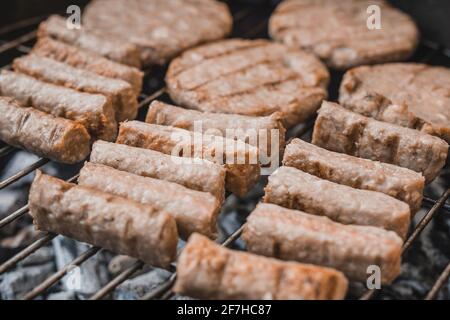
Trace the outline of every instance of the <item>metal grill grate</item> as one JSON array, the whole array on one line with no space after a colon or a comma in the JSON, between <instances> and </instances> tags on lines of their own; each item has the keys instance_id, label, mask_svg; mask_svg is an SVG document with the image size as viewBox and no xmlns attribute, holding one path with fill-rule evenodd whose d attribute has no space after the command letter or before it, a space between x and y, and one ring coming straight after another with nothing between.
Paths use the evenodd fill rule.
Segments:
<instances>
[{"instance_id":1,"label":"metal grill grate","mask_svg":"<svg viewBox=\"0 0 450 320\"><path fill-rule=\"evenodd\" d=\"M237 11L233 14L235 25L233 36L246 38L267 37L265 29L266 29L270 11L264 8L256 9L248 7ZM75 267L81 265L103 249L98 247L91 247L26 294L23 299L33 299L40 295L60 280ZM440 210L450 211L450 207L446 202L450 195L450 189L447 189L437 200L425 197L423 206L431 206L422 219L415 227L411 234L404 244L403 254L409 249L419 235ZM146 82L153 89L145 88L139 97L139 105L140 111L152 101L163 96L166 92L162 81L164 72L144 70ZM9 270L21 261L50 242L56 235L45 232L41 237L7 261L0 265L0 274ZM131 277L136 272L145 266L143 262L137 261L114 278L101 289L89 298L93 300L102 299L112 292L120 284ZM36 36L36 31L34 30L9 41L0 41L0 55L14 51L19 55L30 51L30 47L26 45L34 41ZM436 55L441 54L447 58L446 63L450 63L450 55L448 50L431 42L423 41L415 61L426 62L431 62ZM142 299L146 300L159 298L167 299L172 296L171 289L176 278L176 269L173 264L173 272L169 279L145 295ZM48 163L48 159L41 158L34 163L26 167L4 180L0 182L0 191ZM0 29L0 39L5 38L10 33L19 31L23 28L35 26L47 17L37 17L32 19L24 20ZM434 299L443 285L447 282L450 275L450 262L426 296L425 299ZM28 204L0 220L0 229L28 213ZM243 225L222 242L222 246L230 246L241 236ZM303 137L311 132L312 126L311 122L295 132L294 136ZM7 146L0 148L0 159L15 151L14 147ZM330 92L330 98L335 99L337 94L337 81L333 80ZM367 291L360 299L371 299L376 291ZM66 180L70 182L76 181L78 175ZM2 69L9 68L10 64L5 64ZM333 75L339 79L341 75Z\"/></svg>"}]
</instances>

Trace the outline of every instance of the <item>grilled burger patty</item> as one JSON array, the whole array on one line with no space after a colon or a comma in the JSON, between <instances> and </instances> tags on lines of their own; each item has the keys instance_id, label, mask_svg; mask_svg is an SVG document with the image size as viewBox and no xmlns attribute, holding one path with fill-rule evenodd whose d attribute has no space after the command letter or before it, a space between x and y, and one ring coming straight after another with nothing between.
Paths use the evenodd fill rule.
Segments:
<instances>
[{"instance_id":1,"label":"grilled burger patty","mask_svg":"<svg viewBox=\"0 0 450 320\"><path fill-rule=\"evenodd\" d=\"M341 84L339 102L345 107L353 111L378 120L388 122L415 129L440 137L450 143L450 68L445 68L413 63L395 63L376 66L365 66L352 69L345 74Z\"/></svg>"},{"instance_id":2,"label":"grilled burger patty","mask_svg":"<svg viewBox=\"0 0 450 320\"><path fill-rule=\"evenodd\" d=\"M293 209L301 210L315 215L326 216L333 220L343 224L350 224L379 227L396 232L400 237L405 238L409 227L410 219L410 211L407 204L382 193L366 190L357 189L318 178L296 168L282 166L269 177L269 182L265 188L264 201Z\"/></svg>"},{"instance_id":3,"label":"grilled burger patty","mask_svg":"<svg viewBox=\"0 0 450 320\"><path fill-rule=\"evenodd\" d=\"M166 77L167 86L171 98L180 105L193 109L210 112L239 114L250 116L265 116L280 111L285 127L290 127L305 120L314 114L323 99L327 96L326 87L329 80L328 71L322 63L312 55L297 49L290 49L283 45L264 40L251 40L231 39L201 46L187 51L171 62Z\"/></svg>"},{"instance_id":4,"label":"grilled burger patty","mask_svg":"<svg viewBox=\"0 0 450 320\"><path fill-rule=\"evenodd\" d=\"M231 32L232 26L232 18L226 5L218 1L212 0L93 0L85 8L83 16L83 23L87 28L131 42L139 48L142 65L155 64L163 64L187 48L206 42L223 38Z\"/></svg>"},{"instance_id":5,"label":"grilled burger patty","mask_svg":"<svg viewBox=\"0 0 450 320\"><path fill-rule=\"evenodd\" d=\"M93 139L113 140L117 132L117 124L115 120L115 113L111 102L106 96L99 94L92 94L86 93L44 82L29 76L11 71L3 70L0 74L0 94L14 98L25 106L32 107L51 114L57 117L61 117L76 121L85 126Z\"/></svg>"},{"instance_id":6,"label":"grilled burger patty","mask_svg":"<svg viewBox=\"0 0 450 320\"><path fill-rule=\"evenodd\" d=\"M242 300L249 299L253 300L268 299L281 300L285 299L306 300L343 299L347 293L348 281L340 271L328 268L291 262L285 262L244 252L233 251L222 247L205 237L198 234L193 234L188 241L179 258L177 266L177 280L173 291L182 294L201 299L238 299Z\"/></svg>"},{"instance_id":7,"label":"grilled burger patty","mask_svg":"<svg viewBox=\"0 0 450 320\"><path fill-rule=\"evenodd\" d=\"M83 23L83 28L79 29L68 29L65 18L57 15L52 15L45 21L40 24L38 30L38 38L45 38L49 37L99 54L114 61L135 67L139 67L141 66L138 47L131 43L124 40L98 33L97 31L89 30Z\"/></svg>"},{"instance_id":8,"label":"grilled burger patty","mask_svg":"<svg viewBox=\"0 0 450 320\"><path fill-rule=\"evenodd\" d=\"M137 258L153 266L168 267L175 257L178 238L176 224L174 218L164 211L160 211L149 205L143 205L125 198L69 183L42 173L38 171L31 187L29 199L30 214L37 229L60 234L123 254Z\"/></svg>"},{"instance_id":9,"label":"grilled burger patty","mask_svg":"<svg viewBox=\"0 0 450 320\"><path fill-rule=\"evenodd\" d=\"M382 0L345 0L341 1L329 0L286 0L279 5L272 16L269 23L269 32L271 37L289 46L305 49L314 53L326 62L330 67L338 69L345 69L358 65L403 60L410 56L418 44L419 32L411 17L392 7ZM370 29L368 26L371 21L371 16L367 11L371 5L376 5L380 8L381 22L381 29Z\"/></svg>"},{"instance_id":10,"label":"grilled burger patty","mask_svg":"<svg viewBox=\"0 0 450 320\"><path fill-rule=\"evenodd\" d=\"M427 183L433 181L445 164L448 152L448 144L439 138L419 131L384 122L378 121L347 110L338 104L324 101L315 124L312 143L329 150L368 159L394 164L422 173Z\"/></svg>"},{"instance_id":11,"label":"grilled burger patty","mask_svg":"<svg viewBox=\"0 0 450 320\"><path fill-rule=\"evenodd\" d=\"M0 97L0 139L8 144L25 149L40 156L64 163L75 163L84 160L88 155L90 151L90 137L84 126L76 122L62 118L53 116L30 107L22 107L18 102L11 98L4 97Z\"/></svg>"},{"instance_id":12,"label":"grilled burger patty","mask_svg":"<svg viewBox=\"0 0 450 320\"><path fill-rule=\"evenodd\" d=\"M378 266L381 271L381 283L390 283L399 275L401 267L402 239L394 232L375 227L367 226L345 225L334 222L325 217L320 217L295 210L288 209L272 204L259 204L247 219L242 237L246 244L247 250L254 253L285 260L322 265L342 271L349 279L359 281L366 281L368 277L368 267L372 265Z\"/></svg>"},{"instance_id":13,"label":"grilled burger patty","mask_svg":"<svg viewBox=\"0 0 450 320\"><path fill-rule=\"evenodd\" d=\"M50 58L64 63L73 67L89 71L105 77L124 80L132 86L136 95L139 95L141 90L144 76L143 72L136 68L110 60L96 53L59 41L48 38L40 38L33 47L31 53L37 55Z\"/></svg>"},{"instance_id":14,"label":"grilled burger patty","mask_svg":"<svg viewBox=\"0 0 450 320\"><path fill-rule=\"evenodd\" d=\"M223 202L225 191L225 170L222 166L206 160L199 160L195 163L192 163L191 159L171 156L157 151L102 141L96 141L93 145L90 157L90 161L94 163L103 164L124 171L147 177L173 182L184 186L190 189L211 193L218 199L220 204Z\"/></svg>"},{"instance_id":15,"label":"grilled burger patty","mask_svg":"<svg viewBox=\"0 0 450 320\"><path fill-rule=\"evenodd\" d=\"M151 204L155 209L167 212L175 218L180 236L186 240L191 233L196 232L207 236L214 239L217 235L217 219L220 209L220 205L219 200L209 193L192 190L175 183L146 177L139 176L135 174L117 170L108 166L87 162L80 172L78 183L83 186L90 187L130 199L143 204Z\"/></svg>"},{"instance_id":16,"label":"grilled burger patty","mask_svg":"<svg viewBox=\"0 0 450 320\"><path fill-rule=\"evenodd\" d=\"M315 176L354 188L363 189L381 192L396 198L409 204L411 213L415 213L420 209L422 201L424 185L425 180L421 174L411 170L394 165L348 155L327 150L306 142L300 139L296 138L289 143L286 148L283 160L283 165L296 168Z\"/></svg>"},{"instance_id":17,"label":"grilled burger patty","mask_svg":"<svg viewBox=\"0 0 450 320\"><path fill-rule=\"evenodd\" d=\"M42 56L32 54L17 58L13 61L13 70L23 73L45 82L51 83L83 92L98 94L102 94L110 98L114 109L117 121L132 120L136 118L138 107L137 97L134 92L130 84L122 80L108 78L89 71L76 68L64 63Z\"/></svg>"}]
</instances>

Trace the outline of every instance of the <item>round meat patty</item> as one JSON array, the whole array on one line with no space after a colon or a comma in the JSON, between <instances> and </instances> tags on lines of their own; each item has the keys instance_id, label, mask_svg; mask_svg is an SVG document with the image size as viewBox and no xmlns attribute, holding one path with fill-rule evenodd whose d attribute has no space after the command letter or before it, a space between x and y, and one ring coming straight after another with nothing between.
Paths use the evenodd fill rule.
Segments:
<instances>
[{"instance_id":1,"label":"round meat patty","mask_svg":"<svg viewBox=\"0 0 450 320\"><path fill-rule=\"evenodd\" d=\"M340 103L345 107L355 112L384 121L419 130L442 138L450 143L450 69L443 67L436 67L423 64L409 63L393 63L376 66L363 66L349 70L344 76L340 90Z\"/></svg>"},{"instance_id":2,"label":"round meat patty","mask_svg":"<svg viewBox=\"0 0 450 320\"><path fill-rule=\"evenodd\" d=\"M83 15L83 23L87 28L91 28L102 33L124 39L137 45L140 49L141 61L142 65L157 64L163 64L187 48L206 42L223 38L231 32L232 26L232 18L227 6L223 3L213 0L94 0L86 8Z\"/></svg>"},{"instance_id":3,"label":"round meat patty","mask_svg":"<svg viewBox=\"0 0 450 320\"><path fill-rule=\"evenodd\" d=\"M289 0L281 2L270 19L269 32L272 38L291 46L309 50L321 58L331 67L337 69L345 69L359 65L403 60L409 57L414 51L418 43L419 33L415 24L409 16L390 6L382 0ZM373 26L373 11L367 10L372 4L380 7L381 29L369 29L368 25Z\"/></svg>"},{"instance_id":4,"label":"round meat patty","mask_svg":"<svg viewBox=\"0 0 450 320\"><path fill-rule=\"evenodd\" d=\"M290 127L307 119L313 115L327 95L326 89L329 79L329 74L325 66L313 55L295 48L289 48L284 45L264 40L253 40L231 39L209 44L186 51L179 57L173 60L169 67L166 78L168 90L172 99L180 105L193 109L210 112L237 114L252 116L265 116L280 111L285 127Z\"/></svg>"}]
</instances>

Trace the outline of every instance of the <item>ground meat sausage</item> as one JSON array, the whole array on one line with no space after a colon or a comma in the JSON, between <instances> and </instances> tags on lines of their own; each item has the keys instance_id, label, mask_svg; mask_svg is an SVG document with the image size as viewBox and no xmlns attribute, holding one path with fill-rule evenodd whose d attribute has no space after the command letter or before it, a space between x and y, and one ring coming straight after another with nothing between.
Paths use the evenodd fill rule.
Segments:
<instances>
[{"instance_id":1,"label":"ground meat sausage","mask_svg":"<svg viewBox=\"0 0 450 320\"><path fill-rule=\"evenodd\" d=\"M4 97L0 97L0 139L10 145L25 149L40 156L60 162L72 164L84 160L88 155L90 151L90 137L85 128L80 124L73 121L62 118L55 117L30 107L28 108L23 107L16 101L11 98Z\"/></svg>"},{"instance_id":2,"label":"ground meat sausage","mask_svg":"<svg viewBox=\"0 0 450 320\"><path fill-rule=\"evenodd\" d=\"M177 278L174 288L175 292L197 298L204 299L277 299L306 300L343 299L346 294L348 282L343 274L333 269L293 262L285 262L248 253L233 251L222 247L203 236L193 233L182 252L177 265Z\"/></svg>"},{"instance_id":3,"label":"ground meat sausage","mask_svg":"<svg viewBox=\"0 0 450 320\"><path fill-rule=\"evenodd\" d=\"M131 120L135 119L138 111L138 103L137 98L130 84L122 80L108 78L86 70L79 69L55 60L37 55L31 54L15 59L13 63L13 69L18 72L28 75L45 82L51 83L84 92L96 94L102 94L110 98L114 109L117 121Z\"/></svg>"},{"instance_id":4,"label":"ground meat sausage","mask_svg":"<svg viewBox=\"0 0 450 320\"><path fill-rule=\"evenodd\" d=\"M448 144L439 138L419 131L372 119L350 111L334 103L324 102L319 112L314 129L312 143L329 150L359 157L393 164L410 169L423 174L427 183L431 182L439 173L445 164L448 151Z\"/></svg>"},{"instance_id":5,"label":"ground meat sausage","mask_svg":"<svg viewBox=\"0 0 450 320\"><path fill-rule=\"evenodd\" d=\"M220 209L220 205L219 200L209 193L192 190L178 184L162 180L139 176L135 174L117 170L113 168L99 164L91 163L87 162L80 172L78 183L83 186L90 187L106 192L125 197L144 204L150 204L158 210L164 211L170 214L175 218L180 236L186 240L194 231L212 238L217 237L217 219Z\"/></svg>"},{"instance_id":6,"label":"ground meat sausage","mask_svg":"<svg viewBox=\"0 0 450 320\"><path fill-rule=\"evenodd\" d=\"M222 203L224 199L225 189L225 169L220 166L209 161L200 159L196 163L192 163L191 159L170 156L153 150L143 149L120 144L110 143L102 141L96 141L93 145L90 157L90 161L94 163L103 164L124 171L147 177L173 182L184 186L191 189L211 193Z\"/></svg>"},{"instance_id":7,"label":"ground meat sausage","mask_svg":"<svg viewBox=\"0 0 450 320\"><path fill-rule=\"evenodd\" d=\"M265 189L264 201L293 209L301 210L315 215L326 216L335 221L345 224L367 225L374 226L394 231L404 239L408 230L411 216L409 206L405 203L382 193L366 190L356 189L319 178L294 168L282 166L269 177L269 182Z\"/></svg>"},{"instance_id":8,"label":"ground meat sausage","mask_svg":"<svg viewBox=\"0 0 450 320\"><path fill-rule=\"evenodd\" d=\"M248 193L258 180L260 172L258 149L243 142L228 139L218 136L204 135L173 127L150 124L136 121L121 123L118 137L116 142L142 148L153 149L167 154L178 155L185 157L203 158L214 162L218 164L223 164L227 171L226 178L226 189L234 193L239 196L243 196Z\"/></svg>"},{"instance_id":9,"label":"ground meat sausage","mask_svg":"<svg viewBox=\"0 0 450 320\"><path fill-rule=\"evenodd\" d=\"M67 88L43 82L32 77L14 72L3 70L0 74L0 94L14 98L25 106L35 108L58 117L66 118L80 123L85 126L93 139L113 140L117 132L117 124L115 120L114 110L110 100L105 96L98 94L92 94L80 92Z\"/></svg>"},{"instance_id":10,"label":"ground meat sausage","mask_svg":"<svg viewBox=\"0 0 450 320\"><path fill-rule=\"evenodd\" d=\"M396 198L409 204L411 213L417 212L421 207L424 185L425 180L421 174L411 170L397 166L372 160L359 158L352 156L327 150L306 142L300 139L294 139L287 145L283 160L283 165L293 167L318 177L355 188L381 192Z\"/></svg>"},{"instance_id":11,"label":"ground meat sausage","mask_svg":"<svg viewBox=\"0 0 450 320\"><path fill-rule=\"evenodd\" d=\"M143 205L133 201L89 188L78 186L44 174L38 171L30 191L29 201L30 213L37 229L60 234L122 254L130 255L154 266L167 267L175 258L178 239L176 224L174 218L168 214L157 210L150 205Z\"/></svg>"},{"instance_id":12,"label":"ground meat sausage","mask_svg":"<svg viewBox=\"0 0 450 320\"><path fill-rule=\"evenodd\" d=\"M325 217L320 217L299 211L288 209L272 204L259 204L255 210L248 217L242 237L246 244L247 250L254 253L285 260L322 265L342 271L349 279L357 281L366 281L369 276L368 266L379 266L381 273L381 283L390 283L399 275L401 264L402 240L393 232L374 227L366 226L345 225L334 222Z\"/></svg>"}]
</instances>

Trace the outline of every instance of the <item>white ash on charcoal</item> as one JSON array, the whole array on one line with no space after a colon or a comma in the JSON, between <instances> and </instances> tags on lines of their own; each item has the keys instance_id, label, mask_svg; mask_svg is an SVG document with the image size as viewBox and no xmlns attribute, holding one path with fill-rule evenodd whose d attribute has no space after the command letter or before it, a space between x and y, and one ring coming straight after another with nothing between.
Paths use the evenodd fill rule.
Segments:
<instances>
[{"instance_id":1,"label":"white ash on charcoal","mask_svg":"<svg viewBox=\"0 0 450 320\"><path fill-rule=\"evenodd\" d=\"M42 265L26 267L20 267L4 274L0 275L0 300L5 300L20 299L28 292L38 285L55 271L55 267L53 262L42 264Z\"/></svg>"},{"instance_id":2,"label":"white ash on charcoal","mask_svg":"<svg viewBox=\"0 0 450 320\"><path fill-rule=\"evenodd\" d=\"M108 282L110 277L107 267L107 261L103 254L100 252L95 255L83 263L80 267L76 267L61 280L61 285L62 291L71 291L76 293L77 298L82 299L86 299L87 298L99 290ZM62 236L59 236L52 240L55 256L56 265L58 270L62 268L91 247Z\"/></svg>"},{"instance_id":3,"label":"white ash on charcoal","mask_svg":"<svg viewBox=\"0 0 450 320\"><path fill-rule=\"evenodd\" d=\"M32 225L28 225L17 230L15 235L2 237L0 235L0 262L3 262L10 258L22 250L34 241L40 236L40 232L36 231Z\"/></svg>"},{"instance_id":4,"label":"white ash on charcoal","mask_svg":"<svg viewBox=\"0 0 450 320\"><path fill-rule=\"evenodd\" d=\"M124 255L116 255L118 256L114 256L109 262L108 265L108 269L109 273L113 276L115 276L119 274L133 265L137 260L134 258ZM148 272L153 269L149 266L145 265L144 267L134 273L131 277L134 277Z\"/></svg>"},{"instance_id":5,"label":"white ash on charcoal","mask_svg":"<svg viewBox=\"0 0 450 320\"><path fill-rule=\"evenodd\" d=\"M114 298L120 300L135 300L140 298L150 291L154 289L164 282L168 280L172 273L162 269L154 269L147 273L143 274L131 279L127 280L117 287L114 293Z\"/></svg>"},{"instance_id":6,"label":"white ash on charcoal","mask_svg":"<svg viewBox=\"0 0 450 320\"><path fill-rule=\"evenodd\" d=\"M62 291L60 292L52 293L47 296L46 299L49 300L77 300L77 298L75 292L71 291Z\"/></svg>"},{"instance_id":7,"label":"white ash on charcoal","mask_svg":"<svg viewBox=\"0 0 450 320\"><path fill-rule=\"evenodd\" d=\"M48 246L47 247L43 247L38 250L23 260L17 265L20 267L33 266L45 264L49 263L53 263L55 258L53 248Z\"/></svg>"},{"instance_id":8,"label":"white ash on charcoal","mask_svg":"<svg viewBox=\"0 0 450 320\"><path fill-rule=\"evenodd\" d=\"M2 170L0 172L0 181L12 176L18 172L39 160L39 157L33 154L21 150L14 153L11 157L6 163ZM19 188L25 185L29 185L33 181L34 173L31 173L14 183L14 188Z\"/></svg>"}]
</instances>

